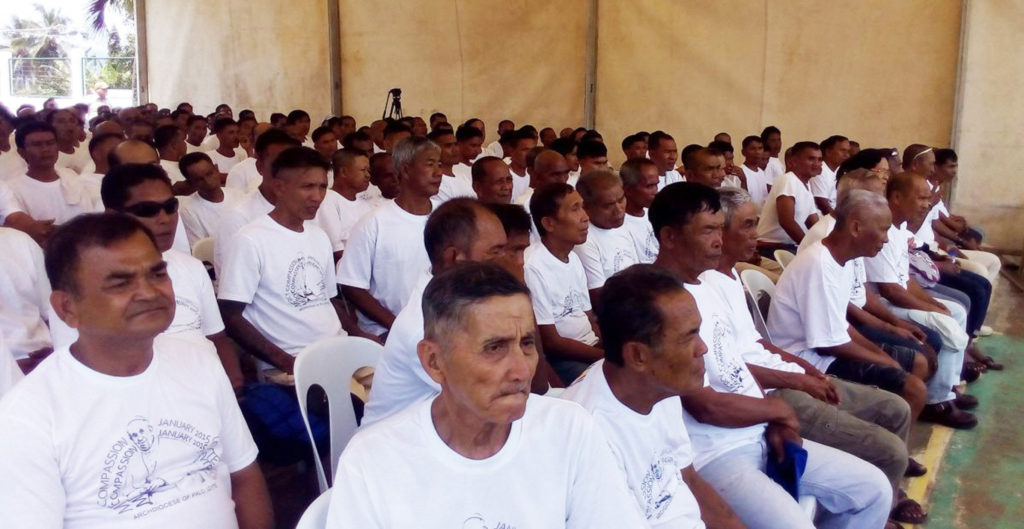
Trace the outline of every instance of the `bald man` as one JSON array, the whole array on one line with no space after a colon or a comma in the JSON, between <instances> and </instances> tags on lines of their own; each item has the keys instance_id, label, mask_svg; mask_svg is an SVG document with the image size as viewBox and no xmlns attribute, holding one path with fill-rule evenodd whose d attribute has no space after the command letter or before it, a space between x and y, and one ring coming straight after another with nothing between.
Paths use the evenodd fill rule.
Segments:
<instances>
[{"instance_id":1,"label":"bald man","mask_svg":"<svg viewBox=\"0 0 1024 529\"><path fill-rule=\"evenodd\" d=\"M537 154L533 161L532 167L528 167L530 182L529 188L522 193L514 202L521 205L529 212L529 202L536 189L550 183L566 183L569 175L569 166L564 156L553 150L545 149Z\"/></svg>"}]
</instances>

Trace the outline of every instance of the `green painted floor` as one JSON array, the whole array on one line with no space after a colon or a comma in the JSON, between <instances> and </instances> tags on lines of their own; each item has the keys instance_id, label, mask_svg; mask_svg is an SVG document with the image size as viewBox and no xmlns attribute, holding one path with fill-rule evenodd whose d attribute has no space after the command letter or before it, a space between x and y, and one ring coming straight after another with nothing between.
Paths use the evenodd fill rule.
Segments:
<instances>
[{"instance_id":1,"label":"green painted floor","mask_svg":"<svg viewBox=\"0 0 1024 529\"><path fill-rule=\"evenodd\" d=\"M980 423L974 430L954 433L941 467L930 500L930 520L923 527L930 529L1024 529L1024 421L1024 363L1016 359L1024 356L1024 340L1019 337L993 336L979 340L978 345L986 353L1006 365L1006 371L988 373L968 387L968 392L977 396L982 403L976 411Z\"/></svg>"}]
</instances>

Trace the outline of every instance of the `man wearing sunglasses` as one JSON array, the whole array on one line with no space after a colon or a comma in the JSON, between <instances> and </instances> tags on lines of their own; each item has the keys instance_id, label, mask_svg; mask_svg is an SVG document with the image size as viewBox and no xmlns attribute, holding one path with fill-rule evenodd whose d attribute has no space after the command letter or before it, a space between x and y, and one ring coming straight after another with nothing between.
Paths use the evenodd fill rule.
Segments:
<instances>
[{"instance_id":1,"label":"man wearing sunglasses","mask_svg":"<svg viewBox=\"0 0 1024 529\"><path fill-rule=\"evenodd\" d=\"M159 249L163 255L174 290L176 308L173 321L165 333L169 334L186 333L201 340L205 337L213 343L234 388L239 390L243 381L236 350L226 335L210 278L203 264L192 256L173 249L178 221L179 202L172 192L170 180L161 167L151 164L125 164L112 169L105 176L101 189L103 203L107 210L126 213L136 218L152 232Z\"/></svg>"}]
</instances>

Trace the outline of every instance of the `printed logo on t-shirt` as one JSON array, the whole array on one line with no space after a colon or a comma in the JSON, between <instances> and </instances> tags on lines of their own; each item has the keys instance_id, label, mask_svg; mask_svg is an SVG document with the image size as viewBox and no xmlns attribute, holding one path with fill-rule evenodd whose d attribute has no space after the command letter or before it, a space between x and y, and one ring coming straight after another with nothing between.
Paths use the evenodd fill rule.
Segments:
<instances>
[{"instance_id":1,"label":"printed logo on t-shirt","mask_svg":"<svg viewBox=\"0 0 1024 529\"><path fill-rule=\"evenodd\" d=\"M562 307L560 312L556 315L556 319L560 319L566 317L575 312L584 312L583 307L586 299L582 293L571 289L562 302Z\"/></svg>"},{"instance_id":2,"label":"printed logo on t-shirt","mask_svg":"<svg viewBox=\"0 0 1024 529\"><path fill-rule=\"evenodd\" d=\"M861 277L864 277L865 272L864 269L864 264L862 259L854 259L854 279L851 290L851 299L861 299L864 295L864 285L861 281Z\"/></svg>"},{"instance_id":3,"label":"printed logo on t-shirt","mask_svg":"<svg viewBox=\"0 0 1024 529\"><path fill-rule=\"evenodd\" d=\"M742 393L745 386L742 366L737 362L735 356L725 351L725 337L731 330L718 314L711 314L709 323L712 327L712 338L709 346L709 353L705 355L705 363L712 362L713 366L708 366L708 371L716 373L722 385L731 393Z\"/></svg>"},{"instance_id":4,"label":"printed logo on t-shirt","mask_svg":"<svg viewBox=\"0 0 1024 529\"><path fill-rule=\"evenodd\" d=\"M127 423L124 434L115 441L104 457L102 471L98 477L97 504L115 511L119 514L139 519L206 494L219 487L216 476L222 450L218 438L202 431L192 424L181 420L163 418L153 423L148 418L136 417Z\"/></svg>"},{"instance_id":5,"label":"printed logo on t-shirt","mask_svg":"<svg viewBox=\"0 0 1024 529\"><path fill-rule=\"evenodd\" d=\"M636 264L631 256L629 250L622 248L616 248L612 263L612 267L613 273L617 273L631 265Z\"/></svg>"},{"instance_id":6,"label":"printed logo on t-shirt","mask_svg":"<svg viewBox=\"0 0 1024 529\"><path fill-rule=\"evenodd\" d=\"M648 520L653 519L660 519L672 502L674 493L678 486L681 479L680 467L670 449L666 449L657 455L649 467L640 483L640 494L645 516Z\"/></svg>"},{"instance_id":7,"label":"printed logo on t-shirt","mask_svg":"<svg viewBox=\"0 0 1024 529\"><path fill-rule=\"evenodd\" d=\"M175 297L175 313L172 323L166 332L170 334L182 332L190 330L201 330L201 319L199 307L189 300Z\"/></svg>"},{"instance_id":8,"label":"printed logo on t-shirt","mask_svg":"<svg viewBox=\"0 0 1024 529\"><path fill-rule=\"evenodd\" d=\"M642 250L646 258L646 262L653 262L657 257L659 249L659 243L652 229L647 232L646 241Z\"/></svg>"},{"instance_id":9,"label":"printed logo on t-shirt","mask_svg":"<svg viewBox=\"0 0 1024 529\"><path fill-rule=\"evenodd\" d=\"M292 261L289 266L285 293L285 297L288 303L301 310L318 306L328 303L326 292L325 277L325 270L318 261L312 257L302 256Z\"/></svg>"},{"instance_id":10,"label":"printed logo on t-shirt","mask_svg":"<svg viewBox=\"0 0 1024 529\"><path fill-rule=\"evenodd\" d=\"M494 524L488 524L483 516L478 513L474 513L465 519L460 529L516 529L514 525L504 522L497 522Z\"/></svg>"}]
</instances>

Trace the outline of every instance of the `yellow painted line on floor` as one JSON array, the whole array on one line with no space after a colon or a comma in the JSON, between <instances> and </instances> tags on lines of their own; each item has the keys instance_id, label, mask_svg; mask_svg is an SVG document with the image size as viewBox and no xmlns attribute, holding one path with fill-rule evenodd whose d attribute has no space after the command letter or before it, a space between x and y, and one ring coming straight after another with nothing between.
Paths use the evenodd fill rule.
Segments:
<instances>
[{"instance_id":1,"label":"yellow painted line on floor","mask_svg":"<svg viewBox=\"0 0 1024 529\"><path fill-rule=\"evenodd\" d=\"M905 480L905 489L909 498L916 500L927 511L929 506L930 494L934 486L945 454L952 437L954 430L943 426L933 425L928 442L923 452L914 455L914 457L929 470L924 476ZM924 527L924 525L905 525L905 527Z\"/></svg>"}]
</instances>

